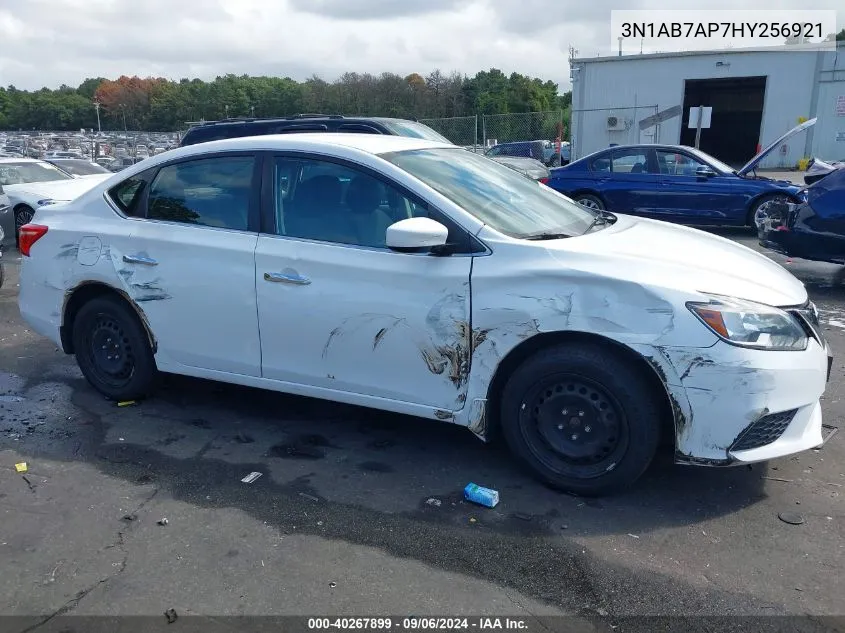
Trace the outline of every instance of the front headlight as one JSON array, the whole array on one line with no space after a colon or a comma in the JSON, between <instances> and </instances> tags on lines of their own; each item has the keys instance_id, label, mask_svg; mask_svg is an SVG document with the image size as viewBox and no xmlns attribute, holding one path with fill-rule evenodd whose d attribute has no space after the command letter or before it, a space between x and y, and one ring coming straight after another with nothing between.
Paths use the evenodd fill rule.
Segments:
<instances>
[{"instance_id":1,"label":"front headlight","mask_svg":"<svg viewBox=\"0 0 845 633\"><path fill-rule=\"evenodd\" d=\"M796 317L778 308L746 300L728 297L715 297L709 302L688 302L687 307L712 331L728 343L747 348L783 351L798 351L806 349L809 337Z\"/></svg>"}]
</instances>

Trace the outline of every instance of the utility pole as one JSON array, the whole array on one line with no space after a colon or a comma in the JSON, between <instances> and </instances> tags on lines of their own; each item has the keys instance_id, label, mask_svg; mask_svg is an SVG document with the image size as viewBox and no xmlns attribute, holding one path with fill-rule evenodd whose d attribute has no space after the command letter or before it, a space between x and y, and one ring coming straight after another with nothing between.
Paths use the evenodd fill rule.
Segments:
<instances>
[{"instance_id":1,"label":"utility pole","mask_svg":"<svg viewBox=\"0 0 845 633\"><path fill-rule=\"evenodd\" d=\"M229 117L229 107L227 103L225 106L224 104L225 112L225 118L228 119Z\"/></svg>"},{"instance_id":2,"label":"utility pole","mask_svg":"<svg viewBox=\"0 0 845 633\"><path fill-rule=\"evenodd\" d=\"M101 104L99 101L95 100L93 103L96 113L98 128L98 133L101 133L100 109Z\"/></svg>"},{"instance_id":3,"label":"utility pole","mask_svg":"<svg viewBox=\"0 0 845 633\"><path fill-rule=\"evenodd\" d=\"M702 125L703 110L703 106L698 106L698 114L696 130L695 141L695 148L699 149Z\"/></svg>"}]
</instances>

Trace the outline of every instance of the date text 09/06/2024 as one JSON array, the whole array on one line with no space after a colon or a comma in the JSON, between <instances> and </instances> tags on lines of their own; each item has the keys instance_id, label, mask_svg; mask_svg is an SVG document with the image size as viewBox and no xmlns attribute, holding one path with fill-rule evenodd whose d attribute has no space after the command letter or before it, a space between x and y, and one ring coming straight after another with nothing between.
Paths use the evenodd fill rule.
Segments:
<instances>
[{"instance_id":1,"label":"date text 09/06/2024","mask_svg":"<svg viewBox=\"0 0 845 633\"><path fill-rule=\"evenodd\" d=\"M528 630L528 624L524 618L495 617L321 617L308 618L307 626L309 630L369 630L373 631L400 630Z\"/></svg>"}]
</instances>

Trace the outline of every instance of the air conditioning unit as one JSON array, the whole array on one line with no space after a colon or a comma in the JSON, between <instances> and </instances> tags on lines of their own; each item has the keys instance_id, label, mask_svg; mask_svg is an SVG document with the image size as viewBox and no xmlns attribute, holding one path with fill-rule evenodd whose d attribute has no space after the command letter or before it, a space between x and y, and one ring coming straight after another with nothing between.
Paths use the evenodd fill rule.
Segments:
<instances>
[{"instance_id":1,"label":"air conditioning unit","mask_svg":"<svg viewBox=\"0 0 845 633\"><path fill-rule=\"evenodd\" d=\"M607 130L616 131L622 130L626 130L627 128L626 122L624 118L611 115L607 117L606 124Z\"/></svg>"}]
</instances>

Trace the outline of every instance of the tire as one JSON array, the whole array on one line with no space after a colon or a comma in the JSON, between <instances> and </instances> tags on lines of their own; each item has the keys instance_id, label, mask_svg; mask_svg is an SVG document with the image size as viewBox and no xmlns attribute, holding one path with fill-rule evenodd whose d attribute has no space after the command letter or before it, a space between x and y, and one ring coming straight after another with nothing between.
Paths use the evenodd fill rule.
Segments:
<instances>
[{"instance_id":1,"label":"tire","mask_svg":"<svg viewBox=\"0 0 845 633\"><path fill-rule=\"evenodd\" d=\"M120 401L144 398L153 392L157 378L157 370L152 350L145 329L134 311L121 300L113 297L99 297L89 301L80 308L74 320L72 334L72 341L77 362L84 376L95 389L110 399Z\"/></svg>"},{"instance_id":2,"label":"tire","mask_svg":"<svg viewBox=\"0 0 845 633\"><path fill-rule=\"evenodd\" d=\"M31 207L24 205L16 207L14 212L15 224L15 233L16 245L18 244L19 238L20 228L32 220L34 213L33 209Z\"/></svg>"},{"instance_id":3,"label":"tire","mask_svg":"<svg viewBox=\"0 0 845 633\"><path fill-rule=\"evenodd\" d=\"M575 202L593 210L600 211L605 210L605 206L602 200L598 197L592 194L580 193L572 197Z\"/></svg>"},{"instance_id":4,"label":"tire","mask_svg":"<svg viewBox=\"0 0 845 633\"><path fill-rule=\"evenodd\" d=\"M767 208L773 203L781 202L793 202L793 199L788 196L779 194L768 194L758 199L752 206L749 211L746 218L746 226L755 230L760 231L760 226L757 221L763 221L767 218L766 213Z\"/></svg>"},{"instance_id":5,"label":"tire","mask_svg":"<svg viewBox=\"0 0 845 633\"><path fill-rule=\"evenodd\" d=\"M599 344L578 344L553 347L531 356L510 376L502 393L500 418L502 434L514 455L538 478L554 488L587 496L596 496L620 490L636 481L651 463L660 441L661 425L659 400L640 370Z\"/></svg>"}]
</instances>

